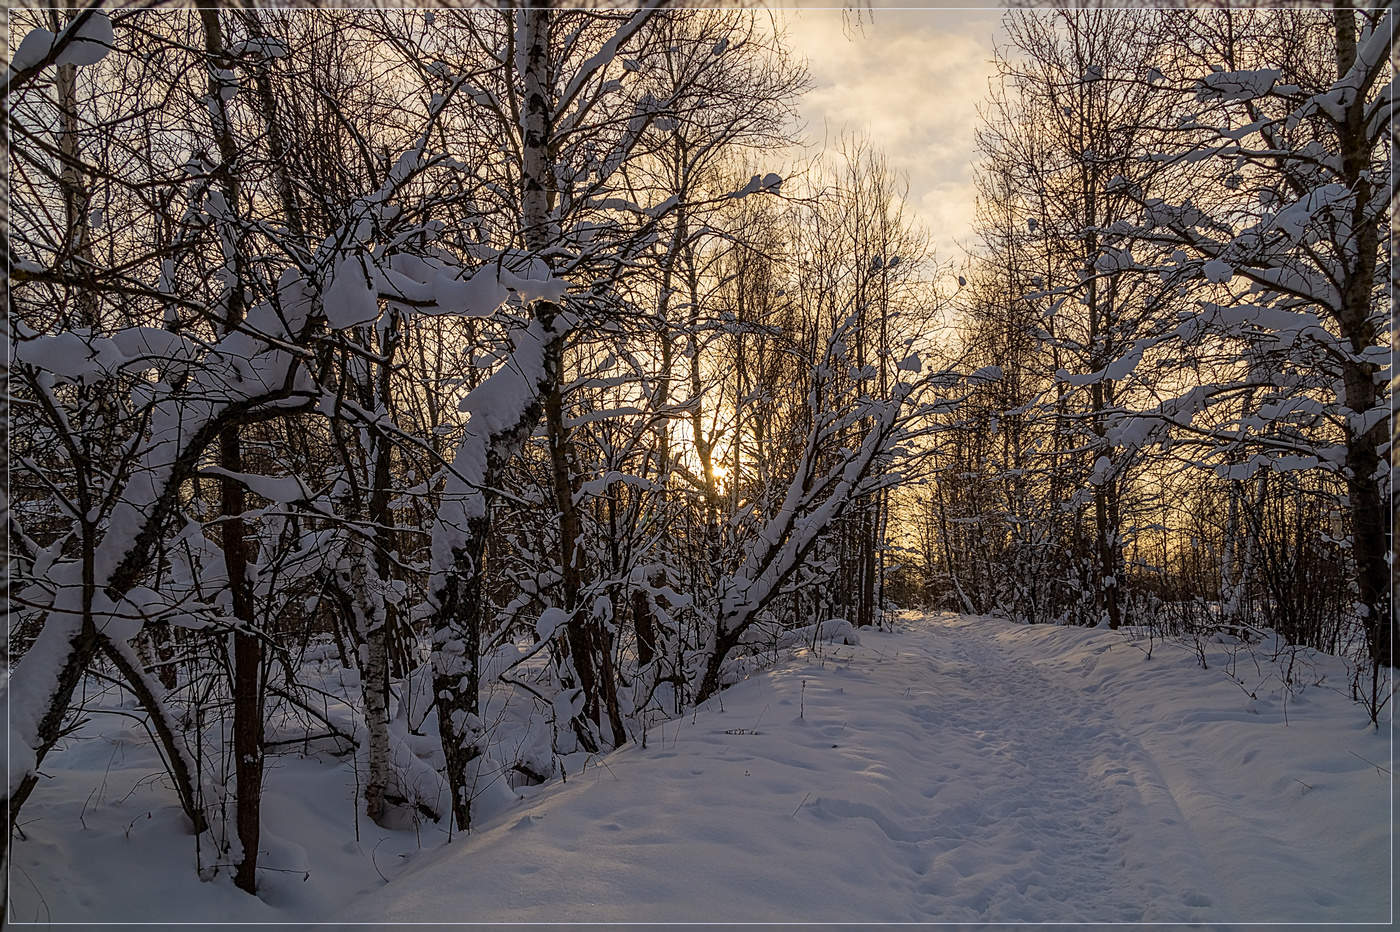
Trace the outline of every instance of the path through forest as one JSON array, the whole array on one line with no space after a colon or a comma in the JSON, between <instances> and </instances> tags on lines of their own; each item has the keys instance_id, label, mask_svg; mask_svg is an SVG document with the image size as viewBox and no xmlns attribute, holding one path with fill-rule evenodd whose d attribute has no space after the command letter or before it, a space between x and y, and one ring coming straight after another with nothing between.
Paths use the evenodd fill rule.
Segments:
<instances>
[{"instance_id":1,"label":"path through forest","mask_svg":"<svg viewBox=\"0 0 1400 932\"><path fill-rule=\"evenodd\" d=\"M650 732L646 743L612 754L561 784L541 788L517 811L436 855L419 858L388 884L364 892L343 914L354 920L696 920L1359 921L1384 921L1389 911L1389 777L1366 761L1386 761L1387 735L1364 728L1365 714L1328 685L1327 670L1307 668L1323 684L1269 696L1270 666L1237 654L1233 679L1227 664L1204 670L1182 648L1158 645L1151 660L1122 634L943 616L907 624L895 633L863 632L858 646L821 645L739 684L691 716Z\"/></svg>"}]
</instances>

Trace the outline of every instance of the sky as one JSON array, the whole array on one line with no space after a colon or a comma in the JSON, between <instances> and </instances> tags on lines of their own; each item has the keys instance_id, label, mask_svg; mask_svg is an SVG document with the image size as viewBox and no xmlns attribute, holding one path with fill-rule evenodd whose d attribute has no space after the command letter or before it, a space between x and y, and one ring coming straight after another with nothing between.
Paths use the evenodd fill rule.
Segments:
<instances>
[{"instance_id":1,"label":"sky","mask_svg":"<svg viewBox=\"0 0 1400 932\"><path fill-rule=\"evenodd\" d=\"M801 106L807 140L819 149L825 140L834 144L847 132L864 132L908 181L908 208L926 228L941 264L962 257L961 244L972 245L974 140L978 105L986 97L1000 15L997 9L866 9L859 25L839 9L789 9L784 11L791 47L807 59L813 83Z\"/></svg>"}]
</instances>

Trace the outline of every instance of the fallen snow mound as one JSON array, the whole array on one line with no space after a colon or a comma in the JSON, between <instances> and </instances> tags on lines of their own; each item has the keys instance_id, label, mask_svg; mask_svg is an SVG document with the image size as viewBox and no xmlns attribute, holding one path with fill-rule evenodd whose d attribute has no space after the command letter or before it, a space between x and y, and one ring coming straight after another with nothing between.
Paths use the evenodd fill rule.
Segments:
<instances>
[{"instance_id":1,"label":"fallen snow mound","mask_svg":"<svg viewBox=\"0 0 1400 932\"><path fill-rule=\"evenodd\" d=\"M817 642L823 642L858 646L861 642L854 626L847 619L837 618L820 623L787 630L779 634L777 646L780 650Z\"/></svg>"}]
</instances>

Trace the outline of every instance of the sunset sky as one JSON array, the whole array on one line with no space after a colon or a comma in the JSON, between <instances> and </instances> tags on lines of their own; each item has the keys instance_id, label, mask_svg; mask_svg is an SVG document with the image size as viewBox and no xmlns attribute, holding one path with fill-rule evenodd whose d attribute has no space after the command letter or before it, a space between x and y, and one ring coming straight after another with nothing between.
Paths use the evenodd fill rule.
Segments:
<instances>
[{"instance_id":1,"label":"sunset sky","mask_svg":"<svg viewBox=\"0 0 1400 932\"><path fill-rule=\"evenodd\" d=\"M1001 13L994 9L867 9L859 22L838 7L783 10L793 48L808 60L814 86L801 103L808 142L819 148L825 140L835 144L844 132L865 132L886 155L894 168L908 178L909 205L929 232L940 262L957 261L961 254L960 244L970 245L970 228L974 211L972 151L978 107L986 94Z\"/></svg>"}]
</instances>

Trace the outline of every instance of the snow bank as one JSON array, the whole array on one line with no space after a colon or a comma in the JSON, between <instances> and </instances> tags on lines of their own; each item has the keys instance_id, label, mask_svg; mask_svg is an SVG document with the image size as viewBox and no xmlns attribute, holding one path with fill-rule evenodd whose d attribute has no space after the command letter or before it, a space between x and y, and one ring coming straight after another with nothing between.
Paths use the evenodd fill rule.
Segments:
<instances>
[{"instance_id":1,"label":"snow bank","mask_svg":"<svg viewBox=\"0 0 1400 932\"><path fill-rule=\"evenodd\" d=\"M641 921L1278 923L1384 922L1389 916L1389 732L1367 728L1365 712L1341 693L1342 665L1333 658L1301 652L1290 668L1234 645L1210 644L1204 671L1187 645L1157 642L1152 653L1124 633L941 615L894 632L861 631L861 645L795 654L713 698L694 714L651 727L644 741L569 769L567 781L488 791L507 801L448 846L442 823L389 832L353 815L362 786L350 761L284 752L270 759L265 793L267 850L261 900L238 894L224 872L205 884L192 874L193 847L170 791L148 776L159 769L143 730L126 718L104 715L45 761L52 779L26 809L25 839L15 841L14 919L20 920L453 922ZM395 721L406 746L432 731L425 696L410 690L415 711ZM415 758L432 759L430 743L408 749Z\"/></svg>"},{"instance_id":2,"label":"snow bank","mask_svg":"<svg viewBox=\"0 0 1400 932\"><path fill-rule=\"evenodd\" d=\"M1150 661L1121 634L1101 630L1014 626L996 620L944 617L899 634L861 632L866 643L836 656L800 655L725 692L694 716L652 730L647 747L627 747L564 784L536 789L529 809L486 826L466 846L416 864L387 887L347 907L342 916L392 922L447 920L468 915L479 921L872 921L1189 923L1383 920L1388 914L1387 844L1388 780L1354 754L1387 763L1385 735L1367 729L1361 708L1327 688L1307 687L1287 700L1260 685L1253 700L1219 669L1201 670L1189 652L1158 647Z\"/></svg>"},{"instance_id":3,"label":"snow bank","mask_svg":"<svg viewBox=\"0 0 1400 932\"><path fill-rule=\"evenodd\" d=\"M846 619L838 618L786 631L779 637L778 644L779 649L814 643L819 641L849 645L859 645L861 641L853 624Z\"/></svg>"}]
</instances>

